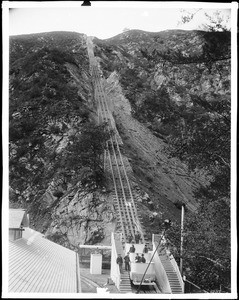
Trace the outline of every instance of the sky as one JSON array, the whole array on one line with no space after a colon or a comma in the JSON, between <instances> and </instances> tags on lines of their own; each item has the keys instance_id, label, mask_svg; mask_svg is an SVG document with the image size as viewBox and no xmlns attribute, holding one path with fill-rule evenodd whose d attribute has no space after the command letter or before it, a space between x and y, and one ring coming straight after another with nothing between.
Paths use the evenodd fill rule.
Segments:
<instances>
[{"instance_id":1,"label":"sky","mask_svg":"<svg viewBox=\"0 0 239 300\"><path fill-rule=\"evenodd\" d=\"M188 30L195 29L199 29L200 24L205 23L204 12L211 13L219 8L224 16L230 16L230 3L224 9L223 5L216 6L216 4L206 7L205 4L192 2L194 6L184 2L175 4L164 2L148 2L144 1L140 2L133 1L117 2L112 1L106 2L97 2L91 1L91 7L81 6L83 2L65 2L63 1L49 2L42 1L41 3L30 1L24 4L16 2L9 3L10 10L9 15L9 35L16 35L32 33L55 31L73 31L83 33L103 39L111 37L123 32L125 28L157 32L170 29L184 29ZM178 25L181 14L180 10L183 8L192 10L193 7L205 7L203 11L198 12L192 22L182 25Z\"/></svg>"}]
</instances>

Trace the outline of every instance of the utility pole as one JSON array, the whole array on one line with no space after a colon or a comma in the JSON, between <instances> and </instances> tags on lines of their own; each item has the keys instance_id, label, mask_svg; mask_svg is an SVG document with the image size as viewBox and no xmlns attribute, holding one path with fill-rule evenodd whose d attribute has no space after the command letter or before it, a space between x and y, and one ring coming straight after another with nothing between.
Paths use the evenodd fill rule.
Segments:
<instances>
[{"instance_id":1,"label":"utility pole","mask_svg":"<svg viewBox=\"0 0 239 300\"><path fill-rule=\"evenodd\" d=\"M183 255L183 237L184 231L183 233L184 229L184 204L182 204L181 209L181 238L180 253L180 272L182 277L183 275L183 257L182 259Z\"/></svg>"}]
</instances>

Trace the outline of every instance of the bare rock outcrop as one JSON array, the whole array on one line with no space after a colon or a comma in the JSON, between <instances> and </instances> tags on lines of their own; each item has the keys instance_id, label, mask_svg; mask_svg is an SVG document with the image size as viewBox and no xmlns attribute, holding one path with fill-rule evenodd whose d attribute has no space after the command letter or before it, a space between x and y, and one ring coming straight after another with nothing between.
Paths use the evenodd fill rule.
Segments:
<instances>
[{"instance_id":1,"label":"bare rock outcrop","mask_svg":"<svg viewBox=\"0 0 239 300\"><path fill-rule=\"evenodd\" d=\"M93 244L102 243L110 245L111 234L114 230L116 223L115 210L109 193L97 191L87 191L82 187L74 188L67 196L63 197L54 208L51 217L52 217L52 221L46 233L46 237L63 245L70 248L75 249L81 244Z\"/></svg>"}]
</instances>

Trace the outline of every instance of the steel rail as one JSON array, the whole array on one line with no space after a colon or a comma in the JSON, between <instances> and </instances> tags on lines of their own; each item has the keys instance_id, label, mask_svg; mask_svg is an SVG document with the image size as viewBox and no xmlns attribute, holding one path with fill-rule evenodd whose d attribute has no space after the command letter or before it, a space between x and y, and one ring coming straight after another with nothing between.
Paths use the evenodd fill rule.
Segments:
<instances>
[{"instance_id":1,"label":"steel rail","mask_svg":"<svg viewBox=\"0 0 239 300\"><path fill-rule=\"evenodd\" d=\"M107 140L106 148L107 147L106 151L108 154L110 165L113 181L115 191L115 195L117 200L118 209L120 221L120 223L123 231L124 239L126 235L125 233L125 229L123 224L122 215L124 216L124 212L121 211L120 207L118 191L115 176L115 174L113 170L113 166L110 154L109 153L109 144ZM103 122L104 119L104 116L102 106L99 106L99 111L98 109L99 116L99 120L100 118L100 114ZM98 96L95 97L98 98Z\"/></svg>"},{"instance_id":2,"label":"steel rail","mask_svg":"<svg viewBox=\"0 0 239 300\"><path fill-rule=\"evenodd\" d=\"M128 211L126 203L127 202L126 197L126 196L122 179L122 177L118 163L118 161L114 147L113 140L111 139L113 151L113 154L115 159L117 172L118 174L118 179L120 183L122 193L124 201L124 203L122 200L122 204L124 209L125 210L128 217L128 223L127 221L127 217L125 221L127 222L130 227L131 231L131 233L134 237L134 231L131 220L132 218L129 211Z\"/></svg>"},{"instance_id":3,"label":"steel rail","mask_svg":"<svg viewBox=\"0 0 239 300\"><path fill-rule=\"evenodd\" d=\"M123 184L118 161L115 149L114 144L112 137L110 137L111 146L115 163L113 165L112 163L114 174L114 175L116 179L115 181L119 180L119 183L121 187L121 189L120 189L118 184L117 186L118 191L117 192L119 197L118 198L121 203L122 207L124 211L125 222L128 223L130 225L132 234L134 235L134 232L133 227L130 221L131 219L131 217L128 210L126 205L124 205L123 201L120 199L123 198L126 202L126 197ZM104 118L110 120L109 115L110 117L110 115L107 110L105 102L103 101L104 97L102 96L101 98L102 91L101 93L99 89L98 101L101 106L101 110L103 111ZM122 197L121 198L121 193L124 196ZM128 216L128 222L127 222L127 218ZM113 167L116 166L116 168ZM110 155L110 150L109 153ZM127 217L126 216L127 213Z\"/></svg>"},{"instance_id":4,"label":"steel rail","mask_svg":"<svg viewBox=\"0 0 239 300\"><path fill-rule=\"evenodd\" d=\"M118 196L118 201L119 207L122 206L121 210L119 211L121 212L122 209L125 221L127 221L126 214L125 216L126 207L125 209L124 204L119 196L119 194L121 195L122 193L118 187L117 183L115 187L116 188ZM114 173L114 178L116 183L116 179L120 179L120 183L122 187L122 183L121 179L120 174L118 176L116 175L114 170L112 170ZM101 109L102 111L102 108L105 113L106 115L106 111L105 106L101 99L99 99L99 101L101 105ZM118 168L117 164L118 165L117 157L116 156L114 152L115 164ZM128 214L128 218L130 219L130 217ZM100 98L101 98L100 94L99 97ZM119 174L119 169L118 172ZM125 227L124 225L123 228ZM112 143L112 140L111 141Z\"/></svg>"},{"instance_id":5,"label":"steel rail","mask_svg":"<svg viewBox=\"0 0 239 300\"><path fill-rule=\"evenodd\" d=\"M128 204L126 193L126 188L123 182L122 168L119 168L119 165L117 157L118 156L121 161L121 165L123 168L124 176L127 182L128 182L127 174L125 168L122 158L118 143L118 142L115 136L114 135L114 140L111 138L112 145L114 150L113 153L115 157L116 164L120 182L124 198L126 203L125 202L126 209L129 219L133 219L135 224L135 217L131 207L130 205L130 209L131 210L129 213ZM105 112L106 112L109 117L110 114L109 109L107 104L103 90L101 84L100 86L102 91L103 99L105 101L101 101L101 103L103 102ZM134 230L132 225L130 222L131 230L134 237ZM117 154L119 155L116 155L116 151L117 149ZM113 128L113 123L112 126ZM116 149L115 147L116 144Z\"/></svg>"},{"instance_id":6,"label":"steel rail","mask_svg":"<svg viewBox=\"0 0 239 300\"><path fill-rule=\"evenodd\" d=\"M120 207L120 205L118 199L119 198L118 195L117 187L115 177L113 170L112 162L109 152L108 145L108 141L107 143L107 147L106 152L108 152L108 154L110 165L112 176L115 192L116 197L117 201L118 209L119 214L120 222L122 229L124 238L126 237L125 230L124 226L123 225L122 215L121 215L122 213ZM103 118L103 113L99 111L99 113L101 113Z\"/></svg>"},{"instance_id":7,"label":"steel rail","mask_svg":"<svg viewBox=\"0 0 239 300\"><path fill-rule=\"evenodd\" d=\"M125 241L126 239L126 233L124 223L122 219L122 215L124 215L124 211L123 213L122 210L120 206L120 204L117 188L116 181L114 176L113 165L112 167L112 162L110 154L108 154L110 164L112 175L112 176L114 183L115 191L116 201L118 208L118 213L120 220L121 228L123 232L123 237Z\"/></svg>"},{"instance_id":8,"label":"steel rail","mask_svg":"<svg viewBox=\"0 0 239 300\"><path fill-rule=\"evenodd\" d=\"M116 153L116 151L112 137L110 139L111 144L111 148L113 153L114 160L115 162L113 166L117 167L112 169L114 169L114 173L116 178L119 183L117 186L118 190L118 195L122 196L118 198L122 207L122 208L125 213L124 212L125 218L125 222L128 223L130 227L131 227L131 233L134 237L134 232L132 224L130 221L132 218L132 217L127 209L127 205L124 203L127 199L126 196L122 179L122 176L120 171L119 164ZM99 100L105 114L107 120L107 116L109 121L111 121L109 112L108 112L104 98L102 95L104 95L102 90L101 92L100 90L100 84L99 87ZM126 228L127 233L128 232L128 228ZM127 222L127 218L128 216L128 222ZM119 187L120 184L121 190ZM123 197L124 201L124 202L122 200ZM112 123L111 126L112 128Z\"/></svg>"},{"instance_id":9,"label":"steel rail","mask_svg":"<svg viewBox=\"0 0 239 300\"><path fill-rule=\"evenodd\" d=\"M115 194L118 207L118 209L120 220L121 225L123 232L124 240L126 237L126 229L124 225L124 221L122 219L122 215L125 221L126 219L125 210L121 208L121 204L123 207L123 204L121 200L120 199L120 192L117 183L116 185L117 180L116 179L118 178L114 170L112 161L109 149L109 140L107 143L107 149L110 165L113 181L115 190ZM101 100L100 94L100 92L98 96L96 92L96 97L98 101L99 105L99 111L101 115L103 121L107 119L106 111L104 109L104 105ZM95 85L97 89L97 82ZM117 159L115 158L116 163L117 163Z\"/></svg>"},{"instance_id":10,"label":"steel rail","mask_svg":"<svg viewBox=\"0 0 239 300\"><path fill-rule=\"evenodd\" d=\"M140 222L137 215L137 210L135 205L133 196L126 170L122 157L117 138L114 135L114 141L112 137L110 138L111 146L115 163L115 167L112 163L112 159L110 151L108 141L107 144L107 149L115 191L118 206L119 210L120 221L124 236L126 238L125 234L129 228L125 228L124 222L122 220L122 214L124 217L125 221L130 227L132 236L135 238L134 229L132 225L132 220L135 224L137 228L137 224L141 232L141 236L144 243L144 238L143 233ZM99 114L101 113L101 116L104 121L110 121L111 129L115 129L109 109L106 97L101 83L98 69L96 65L92 47L89 50L89 43L88 45L88 51L92 73L93 81L95 88L95 98L98 102L99 107L98 110L98 122L100 118ZM127 182L127 187L123 184L123 180ZM118 180L120 187L116 184ZM119 160L121 163L121 169L119 164ZM124 196L121 198L119 194ZM127 201L129 197L131 201ZM122 202L122 198L125 200ZM127 222L126 214L128 218ZM128 204L132 204L132 206Z\"/></svg>"},{"instance_id":11,"label":"steel rail","mask_svg":"<svg viewBox=\"0 0 239 300\"><path fill-rule=\"evenodd\" d=\"M134 221L134 222L137 228L139 225L139 229L143 243L145 242L144 239L144 237L140 222L138 218L137 212L134 201L131 188L128 177L126 171L126 169L123 162L122 156L120 151L118 141L117 143L116 141L119 153L119 154L123 168L123 170L125 174L126 182L127 180L128 190L130 195L131 201L128 203L131 203L133 205L133 209L130 204L129 207L131 211ZM133 210L134 207L134 212Z\"/></svg>"},{"instance_id":12,"label":"steel rail","mask_svg":"<svg viewBox=\"0 0 239 300\"><path fill-rule=\"evenodd\" d=\"M127 199L126 198L127 203L132 203L133 207L132 209L131 205L125 205L127 206L127 210L129 209L131 212L132 218L137 228L138 225L142 240L144 243L144 240L143 231L141 227L140 222L137 215L137 210L135 206L134 199L132 194L132 190L129 181L125 166L123 160L119 146L116 136L114 136L114 138L117 149L123 170L125 179L126 179L127 187L124 186L124 189L127 190L127 188L130 196L130 200L132 201L127 201ZM107 112L109 114L110 114L108 104L105 96L103 92L102 94L104 95L104 100L106 104ZM103 91L102 85L100 82L101 88ZM134 207L134 212L133 210ZM134 234L133 235L134 237Z\"/></svg>"},{"instance_id":13,"label":"steel rail","mask_svg":"<svg viewBox=\"0 0 239 300\"><path fill-rule=\"evenodd\" d=\"M136 217L138 219L134 201L133 198L131 189L126 171L122 157L119 147L119 144L117 140L116 136L114 136L115 142L113 140L113 147L115 144L119 155L119 156L121 163L121 164L126 182L128 186L129 187L124 186L122 182L122 180L123 176L121 172L120 179L122 188L123 194L124 192L124 197L126 204L126 210L130 216L129 219L132 219L136 227L137 227L138 224L139 230L141 233L142 241L144 242L143 232L142 231L139 220L136 221ZM110 115L110 113L107 101L102 87L101 82L100 83L100 89L103 91L101 92L103 96L107 114ZM135 211L133 211L133 209L129 203L128 198L125 191L128 187L128 191L131 199L130 203L132 203ZM132 232L133 234L131 235L135 238L134 230L132 227L131 221L130 223ZM118 170L119 172L121 171L119 170ZM112 126L113 128L113 123Z\"/></svg>"}]
</instances>

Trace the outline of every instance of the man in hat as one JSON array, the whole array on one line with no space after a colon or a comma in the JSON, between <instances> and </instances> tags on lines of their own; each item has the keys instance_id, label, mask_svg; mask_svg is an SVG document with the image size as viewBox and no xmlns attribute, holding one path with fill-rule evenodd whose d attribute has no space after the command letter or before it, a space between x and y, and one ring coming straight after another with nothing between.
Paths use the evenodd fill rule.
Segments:
<instances>
[{"instance_id":1,"label":"man in hat","mask_svg":"<svg viewBox=\"0 0 239 300\"><path fill-rule=\"evenodd\" d=\"M133 244L132 245L129 250L130 253L135 253L135 248Z\"/></svg>"},{"instance_id":2,"label":"man in hat","mask_svg":"<svg viewBox=\"0 0 239 300\"><path fill-rule=\"evenodd\" d=\"M146 263L146 260L143 253L141 256L141 261L142 263Z\"/></svg>"},{"instance_id":3,"label":"man in hat","mask_svg":"<svg viewBox=\"0 0 239 300\"><path fill-rule=\"evenodd\" d=\"M124 256L125 265L125 269L126 271L130 271L130 262L129 251L125 257Z\"/></svg>"},{"instance_id":4,"label":"man in hat","mask_svg":"<svg viewBox=\"0 0 239 300\"><path fill-rule=\"evenodd\" d=\"M148 249L149 250L146 244L145 245L145 246L143 250L143 253L148 253Z\"/></svg>"},{"instance_id":5,"label":"man in hat","mask_svg":"<svg viewBox=\"0 0 239 300\"><path fill-rule=\"evenodd\" d=\"M122 254L118 254L118 256L116 260L116 262L119 266L120 272L121 274L122 272L123 259L121 255Z\"/></svg>"}]
</instances>

